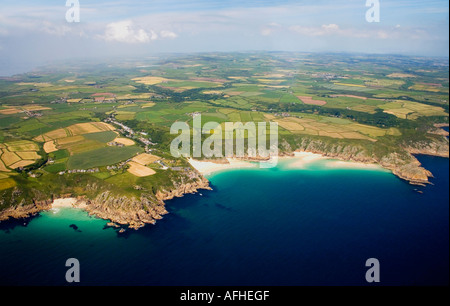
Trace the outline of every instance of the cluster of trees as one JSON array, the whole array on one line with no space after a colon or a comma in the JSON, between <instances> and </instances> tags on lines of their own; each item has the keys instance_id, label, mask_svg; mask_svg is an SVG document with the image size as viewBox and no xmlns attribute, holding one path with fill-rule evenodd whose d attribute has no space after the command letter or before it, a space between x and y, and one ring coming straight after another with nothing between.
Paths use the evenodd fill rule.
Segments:
<instances>
[{"instance_id":1,"label":"cluster of trees","mask_svg":"<svg viewBox=\"0 0 450 306\"><path fill-rule=\"evenodd\" d=\"M131 128L136 131L143 131L148 134L147 138L150 138L153 143L157 143L158 148L162 150L170 150L170 145L174 137L174 136L170 134L170 129L166 127L156 125L152 123L146 121L130 120L122 122L127 126Z\"/></svg>"}]
</instances>

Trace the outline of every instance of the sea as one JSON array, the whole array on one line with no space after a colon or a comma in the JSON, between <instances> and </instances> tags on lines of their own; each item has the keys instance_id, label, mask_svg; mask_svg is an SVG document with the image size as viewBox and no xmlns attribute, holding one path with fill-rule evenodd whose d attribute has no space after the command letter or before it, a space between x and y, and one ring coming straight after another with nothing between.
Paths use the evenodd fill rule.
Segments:
<instances>
[{"instance_id":1,"label":"sea","mask_svg":"<svg viewBox=\"0 0 450 306\"><path fill-rule=\"evenodd\" d=\"M295 160L282 160L276 168L268 169L251 168L222 171L209 176L213 190L185 196L167 202L168 215L154 225L147 226L137 231L129 230L122 234L116 229L106 226L108 221L89 216L86 212L70 208L52 209L30 219L0 222L0 285L74 285L66 281L66 274L70 267L65 265L68 259L75 258L79 264L80 285L93 286L101 285L200 286L373 286L365 276L373 266L366 265L368 259L376 259L380 285L389 286L422 285L449 285L449 159L426 156L417 156L423 165L434 174L431 184L425 187L411 185L383 169L333 166L331 160L317 160L300 167L295 166Z\"/></svg>"}]
</instances>

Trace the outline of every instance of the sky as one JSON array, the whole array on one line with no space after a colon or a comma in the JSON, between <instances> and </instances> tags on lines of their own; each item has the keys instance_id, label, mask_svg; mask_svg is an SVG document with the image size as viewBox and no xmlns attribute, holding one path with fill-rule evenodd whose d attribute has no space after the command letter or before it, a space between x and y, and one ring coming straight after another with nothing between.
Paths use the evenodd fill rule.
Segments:
<instances>
[{"instance_id":1,"label":"sky","mask_svg":"<svg viewBox=\"0 0 450 306\"><path fill-rule=\"evenodd\" d=\"M252 51L342 52L394 54L449 57L449 4L447 0L282 0L151 0L147 1L95 0L0 0L0 75L8 75L27 71L37 66L46 64L56 60L148 56L161 53ZM379 22L368 22L366 12L375 8L365 2L379 2ZM77 14L67 14L74 11L74 3L79 3L79 22L70 22Z\"/></svg>"}]
</instances>

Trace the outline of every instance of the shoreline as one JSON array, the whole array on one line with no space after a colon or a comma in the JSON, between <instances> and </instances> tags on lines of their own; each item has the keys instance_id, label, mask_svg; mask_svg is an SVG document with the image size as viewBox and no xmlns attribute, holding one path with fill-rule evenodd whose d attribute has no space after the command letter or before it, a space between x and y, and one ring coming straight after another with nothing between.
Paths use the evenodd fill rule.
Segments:
<instances>
[{"instance_id":1,"label":"shoreline","mask_svg":"<svg viewBox=\"0 0 450 306\"><path fill-rule=\"evenodd\" d=\"M330 169L359 169L391 171L392 170L387 169L376 163L368 163L353 161L345 161L341 159L327 156L323 154L303 151L296 151L290 156L288 155L278 156L278 161L293 161L287 168L290 169L306 169L306 165L322 160L328 160L326 167ZM225 158L229 162L225 164L223 160L218 160L217 162L211 161L201 161L190 158L188 161L191 165L193 167L204 176L215 174L222 171L253 168L254 169L261 168L255 162L255 160L247 159Z\"/></svg>"},{"instance_id":2,"label":"shoreline","mask_svg":"<svg viewBox=\"0 0 450 306\"><path fill-rule=\"evenodd\" d=\"M126 226L132 229L138 229L147 224L154 224L167 213L164 201L191 193L195 193L202 189L207 189L211 190L207 176L223 171L242 169L256 169L260 168L259 162L268 162L268 159L242 158L200 161L189 158L190 165L197 170L197 175L200 179L190 183L183 183L170 189L158 191L155 199L142 198L134 199L111 197L107 191L92 199L88 199L84 197L75 197L69 194L42 200L33 200L31 204L11 207L0 212L0 222L10 219L20 219L33 216L42 211L56 210L63 207L81 209L98 218L111 221L111 224ZM406 164L398 165L387 160L377 160L368 156L349 154L329 154L316 150L298 150L292 153L282 153L277 159L283 161L293 161L286 167L293 169L306 169L306 165L321 160L328 160L324 169L363 169L389 172L410 184L423 186L430 183L428 178L433 177L432 173L422 167L420 163L410 152L412 160ZM125 200L135 206L137 210L123 211L108 207L119 201ZM418 150L417 154L432 156L449 157L430 150ZM151 209L147 212L141 209L146 205L150 205Z\"/></svg>"},{"instance_id":3,"label":"shoreline","mask_svg":"<svg viewBox=\"0 0 450 306\"><path fill-rule=\"evenodd\" d=\"M227 162L228 163L224 163L224 161L219 162L207 161L201 161L190 158L189 157L188 161L192 167L198 171L198 172L204 176L211 175L211 174L226 170L230 170L248 168L257 168L257 165L251 162L252 161L241 160L233 158L226 158Z\"/></svg>"},{"instance_id":4,"label":"shoreline","mask_svg":"<svg viewBox=\"0 0 450 306\"><path fill-rule=\"evenodd\" d=\"M79 201L75 198L57 198L56 200L55 198L51 204L52 209L61 208L82 208L77 206L78 202Z\"/></svg>"}]
</instances>

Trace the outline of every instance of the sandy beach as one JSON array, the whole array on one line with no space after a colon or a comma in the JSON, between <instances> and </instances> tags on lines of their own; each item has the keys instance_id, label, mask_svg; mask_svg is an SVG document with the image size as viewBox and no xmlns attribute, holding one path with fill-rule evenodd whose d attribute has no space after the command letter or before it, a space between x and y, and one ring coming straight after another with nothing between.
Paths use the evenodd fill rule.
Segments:
<instances>
[{"instance_id":1,"label":"sandy beach","mask_svg":"<svg viewBox=\"0 0 450 306\"><path fill-rule=\"evenodd\" d=\"M211 174L214 172L225 170L245 168L257 168L258 164L240 160L229 158L227 158L229 164L222 164L211 162L205 162L192 159L188 160L191 165L198 171L203 175Z\"/></svg>"},{"instance_id":2,"label":"sandy beach","mask_svg":"<svg viewBox=\"0 0 450 306\"><path fill-rule=\"evenodd\" d=\"M356 162L344 161L334 160L330 160L326 165L327 167L332 168L338 168L359 169L367 169L378 170L382 170L389 171L376 164L369 164Z\"/></svg>"},{"instance_id":3,"label":"sandy beach","mask_svg":"<svg viewBox=\"0 0 450 306\"><path fill-rule=\"evenodd\" d=\"M294 152L294 156L287 156L279 157L279 160L290 161L288 168L295 169L306 169L307 165L322 160L328 161L323 165L328 168L336 168L379 170L384 170L382 167L376 164L369 164L357 162L336 160L323 155L309 152ZM200 161L192 159L189 159L189 163L199 172L204 175L208 175L219 171L246 168L259 168L260 164L231 158L227 158L228 164L209 162Z\"/></svg>"},{"instance_id":4,"label":"sandy beach","mask_svg":"<svg viewBox=\"0 0 450 306\"><path fill-rule=\"evenodd\" d=\"M75 198L65 198L63 199L55 199L52 204L52 208L78 208L83 209L86 205L86 203L84 202L80 202Z\"/></svg>"},{"instance_id":5,"label":"sandy beach","mask_svg":"<svg viewBox=\"0 0 450 306\"><path fill-rule=\"evenodd\" d=\"M321 160L327 160L323 165L328 168L353 169L383 170L386 170L379 165L375 164L371 164L359 162L349 161L344 161L331 158L318 154L307 152L294 152L295 157L289 157L287 158L296 160L290 164L289 163L289 168L304 169L307 164Z\"/></svg>"},{"instance_id":6,"label":"sandy beach","mask_svg":"<svg viewBox=\"0 0 450 306\"><path fill-rule=\"evenodd\" d=\"M320 160L329 159L321 154L317 154L308 152L294 152L294 157L283 157L283 159L295 160L293 162L289 164L289 168L302 169L304 169L307 164Z\"/></svg>"}]
</instances>

